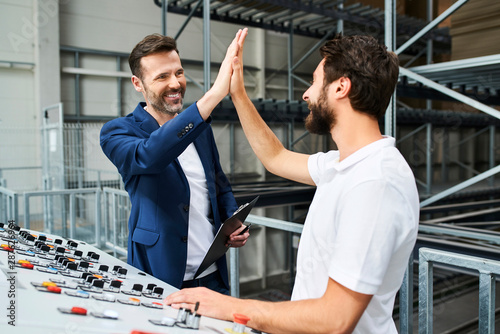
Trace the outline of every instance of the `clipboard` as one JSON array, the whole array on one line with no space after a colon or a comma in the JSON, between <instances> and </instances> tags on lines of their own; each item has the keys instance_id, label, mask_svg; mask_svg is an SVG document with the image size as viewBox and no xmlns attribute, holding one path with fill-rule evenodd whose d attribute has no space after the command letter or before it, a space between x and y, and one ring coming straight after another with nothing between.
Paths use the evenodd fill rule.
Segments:
<instances>
[{"instance_id":1,"label":"clipboard","mask_svg":"<svg viewBox=\"0 0 500 334\"><path fill-rule=\"evenodd\" d=\"M219 229L208 251L194 276L195 279L216 261L226 253L229 247L226 246L228 238L233 232L241 226L259 198L259 195L250 202L242 205L234 212L232 216L225 220Z\"/></svg>"}]
</instances>

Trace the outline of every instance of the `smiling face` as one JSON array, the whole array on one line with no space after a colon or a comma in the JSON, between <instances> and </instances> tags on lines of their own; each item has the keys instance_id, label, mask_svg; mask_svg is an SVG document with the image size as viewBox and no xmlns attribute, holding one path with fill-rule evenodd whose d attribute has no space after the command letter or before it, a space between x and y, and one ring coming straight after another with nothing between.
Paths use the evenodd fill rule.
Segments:
<instances>
[{"instance_id":1,"label":"smiling face","mask_svg":"<svg viewBox=\"0 0 500 334\"><path fill-rule=\"evenodd\" d=\"M148 112L167 115L172 117L181 112L183 105L183 99L186 88L186 80L179 55L174 51L162 52L149 55L142 58L140 62L141 66L141 78L134 76L132 81L136 90L142 92L148 106Z\"/></svg>"}]
</instances>

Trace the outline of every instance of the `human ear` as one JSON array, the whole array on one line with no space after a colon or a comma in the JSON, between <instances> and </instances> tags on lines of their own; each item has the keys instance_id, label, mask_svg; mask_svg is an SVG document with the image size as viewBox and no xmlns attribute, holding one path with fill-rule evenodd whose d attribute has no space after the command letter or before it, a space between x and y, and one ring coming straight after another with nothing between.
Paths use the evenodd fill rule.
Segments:
<instances>
[{"instance_id":1,"label":"human ear","mask_svg":"<svg viewBox=\"0 0 500 334\"><path fill-rule=\"evenodd\" d=\"M144 88L143 90L142 82L137 76L133 75L131 78L132 83L134 87L137 92L143 92Z\"/></svg>"},{"instance_id":2,"label":"human ear","mask_svg":"<svg viewBox=\"0 0 500 334\"><path fill-rule=\"evenodd\" d=\"M351 82L349 78L347 77L341 77L338 81L337 85L336 86L336 90L335 92L338 98L340 98L347 97L350 91L351 87Z\"/></svg>"}]
</instances>

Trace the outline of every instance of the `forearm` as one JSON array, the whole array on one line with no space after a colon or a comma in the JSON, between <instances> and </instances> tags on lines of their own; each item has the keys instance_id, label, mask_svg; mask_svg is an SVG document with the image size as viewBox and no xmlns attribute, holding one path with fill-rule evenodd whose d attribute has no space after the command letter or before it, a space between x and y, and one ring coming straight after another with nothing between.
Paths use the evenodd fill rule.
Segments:
<instances>
[{"instance_id":1,"label":"forearm","mask_svg":"<svg viewBox=\"0 0 500 334\"><path fill-rule=\"evenodd\" d=\"M352 332L370 301L372 296L355 292L329 279L327 288L323 296L319 298L282 302L268 302L246 299L240 299L220 294L205 288L184 289L167 296L164 302L177 308L200 303L199 313L203 315L229 321L233 321L233 314L237 313L242 314L250 318L247 326L269 333L346 333Z\"/></svg>"},{"instance_id":2,"label":"forearm","mask_svg":"<svg viewBox=\"0 0 500 334\"><path fill-rule=\"evenodd\" d=\"M244 132L253 150L266 169L272 173L278 174L278 172L274 166L273 162L277 161L278 156L286 150L282 144L266 123L264 121L245 92L244 94L232 95L232 99L235 106Z\"/></svg>"},{"instance_id":3,"label":"forearm","mask_svg":"<svg viewBox=\"0 0 500 334\"><path fill-rule=\"evenodd\" d=\"M196 102L199 112L202 118L206 121L211 114L213 110L227 94L219 91L214 87L208 91Z\"/></svg>"},{"instance_id":4,"label":"forearm","mask_svg":"<svg viewBox=\"0 0 500 334\"><path fill-rule=\"evenodd\" d=\"M300 301L286 302L267 302L252 300L238 300L240 305L236 305L236 313L246 314L250 319L247 325L252 328L268 333L301 333L305 334L328 333L349 333L353 328L347 324L341 313L328 308L320 299L309 299Z\"/></svg>"}]
</instances>

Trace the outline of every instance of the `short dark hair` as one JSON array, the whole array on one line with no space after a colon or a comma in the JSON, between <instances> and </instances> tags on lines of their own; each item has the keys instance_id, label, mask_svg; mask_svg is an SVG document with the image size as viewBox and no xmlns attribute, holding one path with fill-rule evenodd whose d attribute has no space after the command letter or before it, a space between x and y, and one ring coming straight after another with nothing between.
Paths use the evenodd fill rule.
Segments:
<instances>
[{"instance_id":1,"label":"short dark hair","mask_svg":"<svg viewBox=\"0 0 500 334\"><path fill-rule=\"evenodd\" d=\"M174 51L179 54L176 43L175 39L170 37L159 34L152 34L147 36L141 41L136 45L130 54L129 59L129 64L132 74L142 79L142 70L140 62L143 57L153 54L163 52L169 52Z\"/></svg>"},{"instance_id":2,"label":"short dark hair","mask_svg":"<svg viewBox=\"0 0 500 334\"><path fill-rule=\"evenodd\" d=\"M399 61L396 54L387 50L386 46L379 43L373 36L346 36L338 35L320 48L320 54L325 59L324 68L324 86L342 77L348 77L351 81L351 90L348 96L353 109L371 115L377 119L383 116L388 106L396 85L399 73Z\"/></svg>"}]
</instances>

